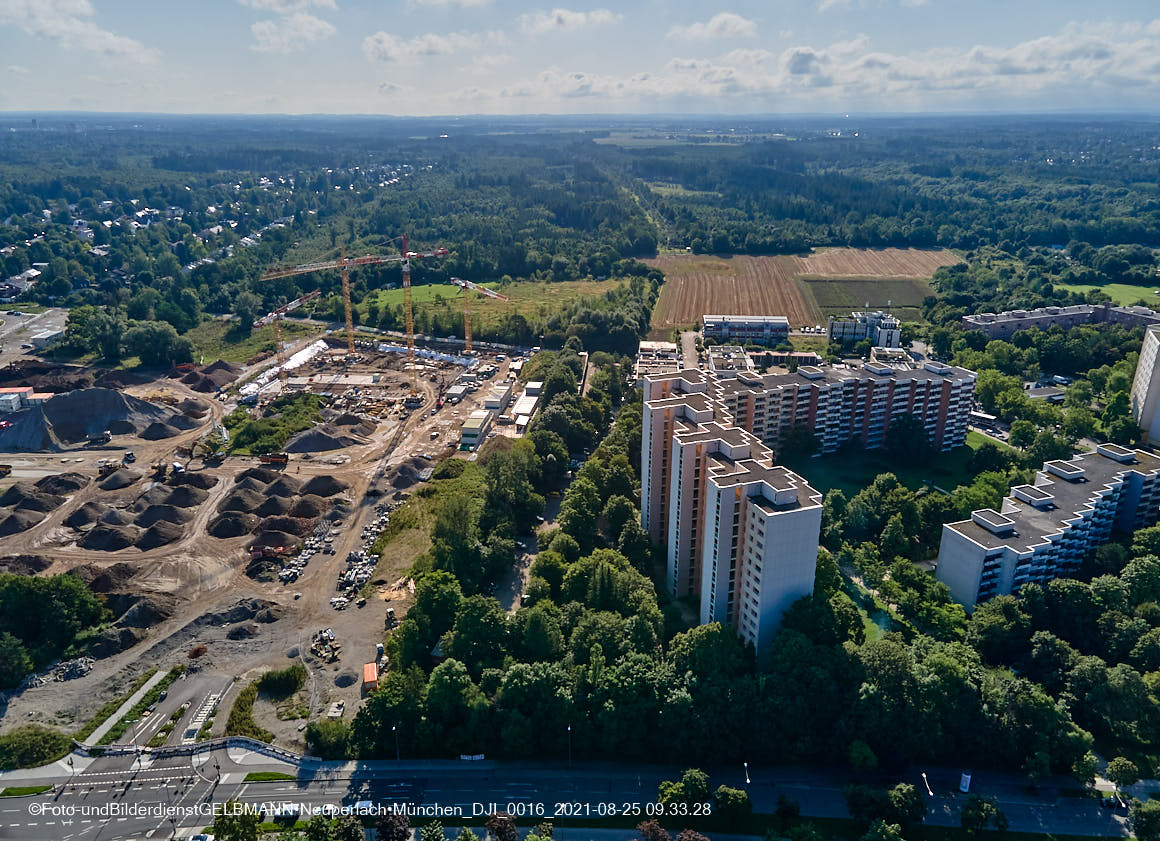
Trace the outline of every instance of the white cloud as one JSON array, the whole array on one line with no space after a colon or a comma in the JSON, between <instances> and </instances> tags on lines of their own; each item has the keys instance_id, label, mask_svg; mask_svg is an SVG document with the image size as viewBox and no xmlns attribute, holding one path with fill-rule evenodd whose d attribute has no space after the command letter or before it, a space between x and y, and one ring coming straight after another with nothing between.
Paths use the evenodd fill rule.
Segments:
<instances>
[{"instance_id":1,"label":"white cloud","mask_svg":"<svg viewBox=\"0 0 1160 841\"><path fill-rule=\"evenodd\" d=\"M367 58L373 61L388 63L405 61L427 56L448 55L466 49L477 48L484 40L479 34L460 32L454 32L445 34L431 33L404 40L384 31L380 31L363 39L363 51Z\"/></svg>"},{"instance_id":2,"label":"white cloud","mask_svg":"<svg viewBox=\"0 0 1160 841\"><path fill-rule=\"evenodd\" d=\"M315 42L334 34L335 28L332 24L306 12L298 11L280 19L271 19L259 21L252 24L251 29L254 39L251 49L260 52L289 53L302 49Z\"/></svg>"},{"instance_id":3,"label":"white cloud","mask_svg":"<svg viewBox=\"0 0 1160 841\"><path fill-rule=\"evenodd\" d=\"M737 103L738 107L794 110L859 106L866 110L944 107L997 107L1031 103L1037 107L1100 102L1122 102L1127 90L1138 104L1160 95L1160 19L1147 23L1070 23L1057 33L1005 47L931 48L900 54L876 51L864 35L822 46L801 44L775 54L764 50L734 50L715 60L674 58L657 70L618 76L552 67L530 78L492 91L475 91L479 100L524 101L530 109L581 98L587 101L579 110L596 107L601 100L620 110L637 109L657 110L708 101Z\"/></svg>"},{"instance_id":4,"label":"white cloud","mask_svg":"<svg viewBox=\"0 0 1160 841\"><path fill-rule=\"evenodd\" d=\"M591 26L612 24L622 19L622 15L606 9L598 9L586 12L558 8L549 12L539 11L520 15L517 19L520 28L525 34L536 35L548 33L569 31Z\"/></svg>"},{"instance_id":5,"label":"white cloud","mask_svg":"<svg viewBox=\"0 0 1160 841\"><path fill-rule=\"evenodd\" d=\"M0 0L0 24L17 25L30 35L54 41L66 49L80 49L143 63L153 63L160 57L160 50L146 47L136 40L102 29L90 19L96 14L91 0Z\"/></svg>"},{"instance_id":6,"label":"white cloud","mask_svg":"<svg viewBox=\"0 0 1160 841\"><path fill-rule=\"evenodd\" d=\"M256 9L282 15L287 15L310 8L318 8L334 10L338 9L336 0L239 0L244 5Z\"/></svg>"},{"instance_id":7,"label":"white cloud","mask_svg":"<svg viewBox=\"0 0 1160 841\"><path fill-rule=\"evenodd\" d=\"M487 6L491 4L492 0L408 0L408 4L412 6L441 7L477 8Z\"/></svg>"},{"instance_id":8,"label":"white cloud","mask_svg":"<svg viewBox=\"0 0 1160 841\"><path fill-rule=\"evenodd\" d=\"M338 10L336 0L238 0L244 5L261 11L273 13L278 17L255 22L250 26L254 40L250 48L256 52L291 53L300 50L335 33L335 26L305 10L312 8Z\"/></svg>"},{"instance_id":9,"label":"white cloud","mask_svg":"<svg viewBox=\"0 0 1160 841\"><path fill-rule=\"evenodd\" d=\"M393 95L401 93L404 89L401 85L394 83L385 81L378 84L378 91L384 95Z\"/></svg>"},{"instance_id":10,"label":"white cloud","mask_svg":"<svg viewBox=\"0 0 1160 841\"><path fill-rule=\"evenodd\" d=\"M18 65L8 65L6 69L11 74L23 76L29 74L30 70L26 67Z\"/></svg>"},{"instance_id":11,"label":"white cloud","mask_svg":"<svg viewBox=\"0 0 1160 841\"><path fill-rule=\"evenodd\" d=\"M819 12L825 11L832 8L846 8L852 5L852 0L820 0L818 7Z\"/></svg>"},{"instance_id":12,"label":"white cloud","mask_svg":"<svg viewBox=\"0 0 1160 841\"><path fill-rule=\"evenodd\" d=\"M756 23L732 12L720 12L705 22L696 22L686 26L673 26L668 33L668 37L683 40L704 40L724 38L747 38L756 36Z\"/></svg>"}]
</instances>

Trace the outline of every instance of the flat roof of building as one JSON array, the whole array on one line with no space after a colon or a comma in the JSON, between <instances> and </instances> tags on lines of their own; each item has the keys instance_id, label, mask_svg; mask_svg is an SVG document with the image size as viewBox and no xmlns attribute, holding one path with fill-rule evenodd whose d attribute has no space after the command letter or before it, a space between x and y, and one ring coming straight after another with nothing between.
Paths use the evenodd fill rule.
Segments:
<instances>
[{"instance_id":1,"label":"flat roof of building","mask_svg":"<svg viewBox=\"0 0 1160 841\"><path fill-rule=\"evenodd\" d=\"M772 324L788 326L789 322L787 317L782 315L737 315L710 314L702 316L703 324L716 323L739 324Z\"/></svg>"},{"instance_id":2,"label":"flat roof of building","mask_svg":"<svg viewBox=\"0 0 1160 841\"><path fill-rule=\"evenodd\" d=\"M1020 492L1004 499L1001 515L1011 523L1009 534L995 534L977 521L980 512L973 512L972 519L946 524L949 528L988 549L1007 547L1016 552L1025 553L1057 534L1120 475L1130 471L1149 473L1160 470L1160 458L1142 451L1127 451L1133 459L1129 462L1121 461L1128 456L1118 450L1109 451L1105 444L1096 451L1080 454L1072 459L1047 462L1037 476L1030 501L1019 498L1026 486L1018 486ZM1051 504L1045 506L1043 496L1052 497Z\"/></svg>"}]
</instances>

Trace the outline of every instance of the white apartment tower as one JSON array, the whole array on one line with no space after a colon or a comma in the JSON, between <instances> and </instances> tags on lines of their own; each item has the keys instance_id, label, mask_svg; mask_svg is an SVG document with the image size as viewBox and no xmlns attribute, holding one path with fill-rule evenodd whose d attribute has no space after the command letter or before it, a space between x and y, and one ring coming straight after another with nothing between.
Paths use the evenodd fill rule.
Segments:
<instances>
[{"instance_id":1,"label":"white apartment tower","mask_svg":"<svg viewBox=\"0 0 1160 841\"><path fill-rule=\"evenodd\" d=\"M1160 353L1160 325L1149 327L1145 332L1139 359L1131 391L1131 408L1134 419L1149 441L1160 439L1160 365L1157 360Z\"/></svg>"},{"instance_id":2,"label":"white apartment tower","mask_svg":"<svg viewBox=\"0 0 1160 841\"><path fill-rule=\"evenodd\" d=\"M948 585L953 599L968 608L999 595L1015 593L1028 582L1044 583L1074 574L1091 551L1108 541L1113 532L1128 532L1155 524L1160 506L1160 457L1107 443L1071 459L1045 462L1033 484L1013 487L999 510L984 509L973 512L971 519L943 525L936 578Z\"/></svg>"}]
</instances>

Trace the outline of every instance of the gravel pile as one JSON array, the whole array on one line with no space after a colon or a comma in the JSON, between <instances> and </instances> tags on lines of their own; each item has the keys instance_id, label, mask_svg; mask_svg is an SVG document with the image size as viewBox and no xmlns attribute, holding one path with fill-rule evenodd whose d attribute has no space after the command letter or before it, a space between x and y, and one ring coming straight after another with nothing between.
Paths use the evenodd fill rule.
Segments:
<instances>
[{"instance_id":1,"label":"gravel pile","mask_svg":"<svg viewBox=\"0 0 1160 841\"><path fill-rule=\"evenodd\" d=\"M138 540L137 545L143 551L166 545L180 539L184 531L181 525L177 525L171 522L159 521L146 530Z\"/></svg>"},{"instance_id":2,"label":"gravel pile","mask_svg":"<svg viewBox=\"0 0 1160 841\"><path fill-rule=\"evenodd\" d=\"M135 525L143 527L149 527L159 522L180 525L192 519L192 513L185 509L169 505L153 505L141 513L135 520Z\"/></svg>"},{"instance_id":3,"label":"gravel pile","mask_svg":"<svg viewBox=\"0 0 1160 841\"><path fill-rule=\"evenodd\" d=\"M62 496L70 495L86 487L91 479L86 475L74 472L67 472L53 476L46 476L37 481L35 485L38 489L46 493Z\"/></svg>"},{"instance_id":4,"label":"gravel pile","mask_svg":"<svg viewBox=\"0 0 1160 841\"><path fill-rule=\"evenodd\" d=\"M203 490L209 490L216 486L219 480L216 476L210 474L198 472L183 471L178 473L171 474L166 483L172 486L191 486Z\"/></svg>"},{"instance_id":5,"label":"gravel pile","mask_svg":"<svg viewBox=\"0 0 1160 841\"><path fill-rule=\"evenodd\" d=\"M259 525L261 532L287 533L298 536L309 535L313 530L314 524L312 520L281 516L266 517Z\"/></svg>"},{"instance_id":6,"label":"gravel pile","mask_svg":"<svg viewBox=\"0 0 1160 841\"><path fill-rule=\"evenodd\" d=\"M242 512L252 512L263 503L264 497L257 492L243 489L239 489L227 496L218 507L219 512L235 511Z\"/></svg>"},{"instance_id":7,"label":"gravel pile","mask_svg":"<svg viewBox=\"0 0 1160 841\"><path fill-rule=\"evenodd\" d=\"M47 569L52 565L52 561L44 556L29 554L22 554L0 558L0 573L19 575L34 575Z\"/></svg>"},{"instance_id":8,"label":"gravel pile","mask_svg":"<svg viewBox=\"0 0 1160 841\"><path fill-rule=\"evenodd\" d=\"M301 544L301 540L297 536L285 532L284 531L261 531L255 540L251 545L251 548L272 547L282 547L288 549L293 549L297 547Z\"/></svg>"},{"instance_id":9,"label":"gravel pile","mask_svg":"<svg viewBox=\"0 0 1160 841\"><path fill-rule=\"evenodd\" d=\"M135 518L133 514L123 509L111 508L100 516L99 522L110 525L124 526L132 524Z\"/></svg>"},{"instance_id":10,"label":"gravel pile","mask_svg":"<svg viewBox=\"0 0 1160 841\"><path fill-rule=\"evenodd\" d=\"M264 517L286 514L291 506L291 499L279 496L268 496L262 504L253 512Z\"/></svg>"},{"instance_id":11,"label":"gravel pile","mask_svg":"<svg viewBox=\"0 0 1160 841\"><path fill-rule=\"evenodd\" d=\"M110 474L100 481L98 486L103 490L119 490L129 486L140 480L144 476L141 472L125 468L121 468Z\"/></svg>"},{"instance_id":12,"label":"gravel pile","mask_svg":"<svg viewBox=\"0 0 1160 841\"><path fill-rule=\"evenodd\" d=\"M351 434L346 430L332 425L324 424L313 429L304 431L291 438L284 447L284 451L290 453L307 453L331 451L348 447L366 444L367 440L360 436Z\"/></svg>"},{"instance_id":13,"label":"gravel pile","mask_svg":"<svg viewBox=\"0 0 1160 841\"><path fill-rule=\"evenodd\" d=\"M106 430L114 434L131 433L155 423L165 424L175 416L172 410L109 388L93 387L57 394L48 400L7 416L13 425L0 431L0 450L33 452L40 451L57 451L65 447L84 442L90 435L97 435Z\"/></svg>"},{"instance_id":14,"label":"gravel pile","mask_svg":"<svg viewBox=\"0 0 1160 841\"><path fill-rule=\"evenodd\" d=\"M322 497L330 497L348 489L348 484L331 476L320 475L311 479L302 486L301 492L304 496L311 495Z\"/></svg>"},{"instance_id":15,"label":"gravel pile","mask_svg":"<svg viewBox=\"0 0 1160 841\"><path fill-rule=\"evenodd\" d=\"M146 440L159 440L171 438L180 434L180 430L175 426L164 422L153 422L140 433L140 437Z\"/></svg>"},{"instance_id":16,"label":"gravel pile","mask_svg":"<svg viewBox=\"0 0 1160 841\"><path fill-rule=\"evenodd\" d=\"M208 491L186 484L175 489L166 497L165 504L181 508L189 508L196 507L204 503L209 496Z\"/></svg>"},{"instance_id":17,"label":"gravel pile","mask_svg":"<svg viewBox=\"0 0 1160 841\"><path fill-rule=\"evenodd\" d=\"M281 474L264 467L257 466L248 468L237 475L236 479L239 484L244 480L252 479L262 484L263 486L269 484L279 477Z\"/></svg>"},{"instance_id":18,"label":"gravel pile","mask_svg":"<svg viewBox=\"0 0 1160 841\"><path fill-rule=\"evenodd\" d=\"M0 520L0 536L6 536L22 532L38 524L45 519L45 515L39 511L17 510Z\"/></svg>"},{"instance_id":19,"label":"gravel pile","mask_svg":"<svg viewBox=\"0 0 1160 841\"><path fill-rule=\"evenodd\" d=\"M232 511L222 514L210 521L207 528L208 533L212 536L221 539L234 538L249 534L255 529L259 521L258 517L249 513Z\"/></svg>"},{"instance_id":20,"label":"gravel pile","mask_svg":"<svg viewBox=\"0 0 1160 841\"><path fill-rule=\"evenodd\" d=\"M298 518L317 518L323 515L329 508L329 504L323 497L313 494L307 494L298 499L289 510L285 512L288 516Z\"/></svg>"},{"instance_id":21,"label":"gravel pile","mask_svg":"<svg viewBox=\"0 0 1160 841\"><path fill-rule=\"evenodd\" d=\"M301 490L301 482L291 477L285 476L280 476L273 482L266 487L265 492L268 495L289 498L296 496Z\"/></svg>"},{"instance_id":22,"label":"gravel pile","mask_svg":"<svg viewBox=\"0 0 1160 841\"><path fill-rule=\"evenodd\" d=\"M90 500L75 510L62 522L67 526L76 529L80 529L93 524L109 510L108 506Z\"/></svg>"},{"instance_id":23,"label":"gravel pile","mask_svg":"<svg viewBox=\"0 0 1160 841\"><path fill-rule=\"evenodd\" d=\"M140 530L131 526L114 526L102 524L94 527L77 542L83 548L94 551L116 551L128 548L136 543L140 535Z\"/></svg>"}]
</instances>

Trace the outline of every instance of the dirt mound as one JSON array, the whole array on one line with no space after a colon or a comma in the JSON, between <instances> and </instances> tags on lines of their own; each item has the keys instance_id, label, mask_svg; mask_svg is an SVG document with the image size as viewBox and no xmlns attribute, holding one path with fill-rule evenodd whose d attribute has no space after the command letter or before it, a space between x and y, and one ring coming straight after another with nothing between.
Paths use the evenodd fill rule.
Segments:
<instances>
[{"instance_id":1,"label":"dirt mound","mask_svg":"<svg viewBox=\"0 0 1160 841\"><path fill-rule=\"evenodd\" d=\"M0 449L29 451L58 450L65 446L82 442L107 430L115 434L126 424L136 429L167 421L173 414L169 409L109 388L93 387L57 394L49 400L8 416L13 426L0 431Z\"/></svg>"},{"instance_id":2,"label":"dirt mound","mask_svg":"<svg viewBox=\"0 0 1160 841\"><path fill-rule=\"evenodd\" d=\"M112 473L107 476L99 483L99 487L103 490L119 490L129 486L140 480L144 476L141 472L125 468L121 468Z\"/></svg>"},{"instance_id":3,"label":"dirt mound","mask_svg":"<svg viewBox=\"0 0 1160 841\"><path fill-rule=\"evenodd\" d=\"M313 495L320 497L329 497L349 489L349 484L331 476L320 475L311 479L302 486L301 493L305 496Z\"/></svg>"},{"instance_id":4,"label":"dirt mound","mask_svg":"<svg viewBox=\"0 0 1160 841\"><path fill-rule=\"evenodd\" d=\"M66 496L82 489L88 485L90 481L89 477L75 472L68 472L52 476L46 476L36 482L35 486L43 492L61 496Z\"/></svg>"},{"instance_id":5,"label":"dirt mound","mask_svg":"<svg viewBox=\"0 0 1160 841\"><path fill-rule=\"evenodd\" d=\"M278 496L269 496L254 512L263 517L286 514L290 507L291 503L290 499Z\"/></svg>"},{"instance_id":6,"label":"dirt mound","mask_svg":"<svg viewBox=\"0 0 1160 841\"><path fill-rule=\"evenodd\" d=\"M288 497L294 497L300 492L301 486L301 482L288 476L280 476L277 480L266 487L265 492L268 496Z\"/></svg>"},{"instance_id":7,"label":"dirt mound","mask_svg":"<svg viewBox=\"0 0 1160 841\"><path fill-rule=\"evenodd\" d=\"M2 494L0 494L0 506L13 506L18 504L30 495L38 493L39 489L32 483L22 481L18 481L12 485Z\"/></svg>"},{"instance_id":8,"label":"dirt mound","mask_svg":"<svg viewBox=\"0 0 1160 841\"><path fill-rule=\"evenodd\" d=\"M161 520L147 529L137 542L137 546L144 551L171 543L181 538L184 530L181 525Z\"/></svg>"},{"instance_id":9,"label":"dirt mound","mask_svg":"<svg viewBox=\"0 0 1160 841\"><path fill-rule=\"evenodd\" d=\"M260 532L255 541L251 544L251 548L272 547L282 547L288 549L295 548L301 544L301 540L295 535L280 531L272 530Z\"/></svg>"},{"instance_id":10,"label":"dirt mound","mask_svg":"<svg viewBox=\"0 0 1160 841\"><path fill-rule=\"evenodd\" d=\"M340 688L346 688L355 684L359 679L357 675L352 672L343 672L335 676L334 681L334 685Z\"/></svg>"},{"instance_id":11,"label":"dirt mound","mask_svg":"<svg viewBox=\"0 0 1160 841\"><path fill-rule=\"evenodd\" d=\"M95 527L86 534L78 543L83 548L95 551L116 551L128 548L135 544L140 534L140 530L130 526L116 526L103 524Z\"/></svg>"},{"instance_id":12,"label":"dirt mound","mask_svg":"<svg viewBox=\"0 0 1160 841\"><path fill-rule=\"evenodd\" d=\"M348 412L341 415L332 422L334 426L349 428L352 433L364 436L368 436L374 432L378 427L378 423L373 419L353 414Z\"/></svg>"},{"instance_id":13,"label":"dirt mound","mask_svg":"<svg viewBox=\"0 0 1160 841\"><path fill-rule=\"evenodd\" d=\"M212 374L218 372L227 372L233 374L235 378L242 372L243 368L220 359L202 368L202 373L207 374Z\"/></svg>"},{"instance_id":14,"label":"dirt mound","mask_svg":"<svg viewBox=\"0 0 1160 841\"><path fill-rule=\"evenodd\" d=\"M142 640L147 635L145 630L137 628L123 627L113 627L107 629L98 636L90 648L90 653L94 658L102 659L127 650Z\"/></svg>"},{"instance_id":15,"label":"dirt mound","mask_svg":"<svg viewBox=\"0 0 1160 841\"><path fill-rule=\"evenodd\" d=\"M71 528L78 529L85 527L94 523L110 510L106 505L96 502L90 501L76 509L63 521L65 525Z\"/></svg>"},{"instance_id":16,"label":"dirt mound","mask_svg":"<svg viewBox=\"0 0 1160 841\"><path fill-rule=\"evenodd\" d=\"M153 382L153 378L146 374L140 374L125 370L113 370L105 373L92 384L99 387L121 390L132 385L144 385Z\"/></svg>"},{"instance_id":17,"label":"dirt mound","mask_svg":"<svg viewBox=\"0 0 1160 841\"><path fill-rule=\"evenodd\" d=\"M168 424L177 429L187 431L199 427L202 423L184 414L175 414L169 419Z\"/></svg>"},{"instance_id":18,"label":"dirt mound","mask_svg":"<svg viewBox=\"0 0 1160 841\"><path fill-rule=\"evenodd\" d=\"M123 509L111 508L100 516L99 522L110 525L122 526L131 525L135 519L133 514Z\"/></svg>"},{"instance_id":19,"label":"dirt mound","mask_svg":"<svg viewBox=\"0 0 1160 841\"><path fill-rule=\"evenodd\" d=\"M251 533L259 522L259 518L253 514L234 511L220 515L209 523L207 530L211 536L221 539L235 538Z\"/></svg>"},{"instance_id":20,"label":"dirt mound","mask_svg":"<svg viewBox=\"0 0 1160 841\"><path fill-rule=\"evenodd\" d=\"M49 568L53 562L49 559L39 555L24 554L0 558L0 573L19 575L33 575Z\"/></svg>"},{"instance_id":21,"label":"dirt mound","mask_svg":"<svg viewBox=\"0 0 1160 841\"><path fill-rule=\"evenodd\" d=\"M175 426L164 422L156 421L148 425L140 434L140 437L146 440L159 440L174 437L180 434L180 430Z\"/></svg>"},{"instance_id":22,"label":"dirt mound","mask_svg":"<svg viewBox=\"0 0 1160 841\"><path fill-rule=\"evenodd\" d=\"M125 562L116 562L106 568L91 563L78 566L71 570L69 574L76 576L94 593L107 594L120 590L125 587L130 579L136 574L137 570L133 565Z\"/></svg>"},{"instance_id":23,"label":"dirt mound","mask_svg":"<svg viewBox=\"0 0 1160 841\"><path fill-rule=\"evenodd\" d=\"M345 430L328 424L324 424L313 429L302 432L290 439L284 447L284 452L293 453L324 452L368 443L365 438L351 434Z\"/></svg>"},{"instance_id":24,"label":"dirt mound","mask_svg":"<svg viewBox=\"0 0 1160 841\"><path fill-rule=\"evenodd\" d=\"M263 503L263 498L258 492L242 489L236 490L224 499L218 508L219 512L235 511L246 512L252 512Z\"/></svg>"},{"instance_id":25,"label":"dirt mound","mask_svg":"<svg viewBox=\"0 0 1160 841\"><path fill-rule=\"evenodd\" d=\"M0 521L0 536L5 536L23 532L44 520L45 515L39 511L17 510Z\"/></svg>"},{"instance_id":26,"label":"dirt mound","mask_svg":"<svg viewBox=\"0 0 1160 841\"><path fill-rule=\"evenodd\" d=\"M245 572L248 577L257 581L270 582L274 581L278 573L282 567L282 562L276 559L262 558L258 558L250 561L247 566Z\"/></svg>"},{"instance_id":27,"label":"dirt mound","mask_svg":"<svg viewBox=\"0 0 1160 841\"><path fill-rule=\"evenodd\" d=\"M14 508L18 511L32 511L42 513L48 513L54 510L64 503L65 498L51 494L43 493L33 493L24 497Z\"/></svg>"},{"instance_id":28,"label":"dirt mound","mask_svg":"<svg viewBox=\"0 0 1160 841\"><path fill-rule=\"evenodd\" d=\"M134 502L131 509L139 513L143 511L152 505L164 504L171 493L170 489L162 485L155 485L140 495Z\"/></svg>"},{"instance_id":29,"label":"dirt mound","mask_svg":"<svg viewBox=\"0 0 1160 841\"><path fill-rule=\"evenodd\" d=\"M299 518L316 518L321 516L330 508L329 504L323 497L313 494L307 494L298 499L288 511L284 512L289 516Z\"/></svg>"},{"instance_id":30,"label":"dirt mound","mask_svg":"<svg viewBox=\"0 0 1160 841\"><path fill-rule=\"evenodd\" d=\"M235 489L240 490L251 491L260 494L265 494L266 483L261 482L255 478L251 477L247 477L235 483Z\"/></svg>"},{"instance_id":31,"label":"dirt mound","mask_svg":"<svg viewBox=\"0 0 1160 841\"><path fill-rule=\"evenodd\" d=\"M117 624L124 627L141 628L149 628L170 618L176 610L178 600L176 596L163 593L155 593L147 595L127 594L130 603L119 612L114 606L115 597L110 595L108 602L111 609L120 614Z\"/></svg>"},{"instance_id":32,"label":"dirt mound","mask_svg":"<svg viewBox=\"0 0 1160 841\"><path fill-rule=\"evenodd\" d=\"M177 405L177 409L185 415L199 419L204 417L208 410L201 401L193 398L186 398Z\"/></svg>"},{"instance_id":33,"label":"dirt mound","mask_svg":"<svg viewBox=\"0 0 1160 841\"><path fill-rule=\"evenodd\" d=\"M260 630L259 626L254 623L245 623L236 625L227 632L227 638L231 640L238 640L249 639L255 637L259 634Z\"/></svg>"},{"instance_id":34,"label":"dirt mound","mask_svg":"<svg viewBox=\"0 0 1160 841\"><path fill-rule=\"evenodd\" d=\"M396 488L407 488L419 481L419 471L406 462L404 462L389 469L386 475L386 478L390 485Z\"/></svg>"},{"instance_id":35,"label":"dirt mound","mask_svg":"<svg viewBox=\"0 0 1160 841\"><path fill-rule=\"evenodd\" d=\"M165 504L181 508L189 508L198 506L205 502L209 495L208 491L188 485L176 488L166 499Z\"/></svg>"},{"instance_id":36,"label":"dirt mound","mask_svg":"<svg viewBox=\"0 0 1160 841\"><path fill-rule=\"evenodd\" d=\"M281 475L277 472L264 467L255 466L246 469L236 476L236 480L239 484L242 480L249 479L253 479L259 482L263 485L269 484L277 479Z\"/></svg>"},{"instance_id":37,"label":"dirt mound","mask_svg":"<svg viewBox=\"0 0 1160 841\"><path fill-rule=\"evenodd\" d=\"M272 516L264 519L259 525L262 532L282 532L300 536L308 535L313 530L313 521L309 520L283 516Z\"/></svg>"},{"instance_id":38,"label":"dirt mound","mask_svg":"<svg viewBox=\"0 0 1160 841\"><path fill-rule=\"evenodd\" d=\"M171 474L166 483L172 486L191 486L203 490L208 490L216 486L219 481L217 477L206 473L184 471L179 473Z\"/></svg>"},{"instance_id":39,"label":"dirt mound","mask_svg":"<svg viewBox=\"0 0 1160 841\"><path fill-rule=\"evenodd\" d=\"M108 431L114 435L135 435L138 430L137 425L130 421L126 420L114 420L109 422Z\"/></svg>"},{"instance_id":40,"label":"dirt mound","mask_svg":"<svg viewBox=\"0 0 1160 841\"><path fill-rule=\"evenodd\" d=\"M255 598L241 599L233 605L223 610L205 613L194 622L203 626L208 625L217 626L252 621L259 612L275 606L273 602L263 599Z\"/></svg>"},{"instance_id":41,"label":"dirt mound","mask_svg":"<svg viewBox=\"0 0 1160 841\"><path fill-rule=\"evenodd\" d=\"M194 385L200 382L202 377L198 371L194 370L195 371L190 371L183 376L180 381L185 384Z\"/></svg>"},{"instance_id":42,"label":"dirt mound","mask_svg":"<svg viewBox=\"0 0 1160 841\"><path fill-rule=\"evenodd\" d=\"M180 525L192 519L192 513L186 509L176 507L175 505L151 505L135 519L135 524L142 527L148 527L160 522Z\"/></svg>"},{"instance_id":43,"label":"dirt mound","mask_svg":"<svg viewBox=\"0 0 1160 841\"><path fill-rule=\"evenodd\" d=\"M278 621L286 615L286 608L282 605L272 604L255 613L254 618L257 622L264 624L269 624Z\"/></svg>"}]
</instances>

